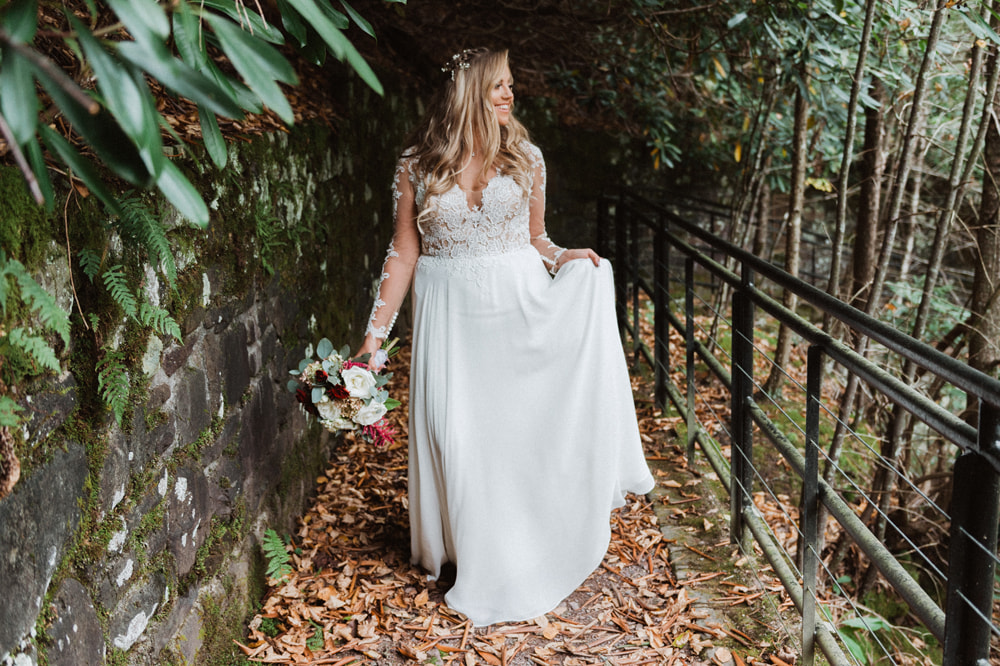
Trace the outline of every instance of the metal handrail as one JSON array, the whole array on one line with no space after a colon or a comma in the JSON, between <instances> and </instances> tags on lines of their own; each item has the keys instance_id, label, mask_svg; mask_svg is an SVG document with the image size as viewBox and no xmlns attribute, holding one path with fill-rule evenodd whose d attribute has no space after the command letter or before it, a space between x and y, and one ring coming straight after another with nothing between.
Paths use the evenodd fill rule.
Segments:
<instances>
[{"instance_id":1,"label":"metal handrail","mask_svg":"<svg viewBox=\"0 0 1000 666\"><path fill-rule=\"evenodd\" d=\"M990 632L1000 629L981 620L991 616L1000 498L1000 382L887 325L681 217L667 207L633 191L623 190L615 197L603 197L598 206L598 252L608 255L609 239L614 238L619 321L632 340L632 352L655 367L657 403L669 401L687 418L689 456L698 443L732 495L730 537L746 551L752 535L759 544L803 616L803 658L811 664L813 646L818 646L832 663L849 663L825 625L815 618L816 561L815 536L819 503L824 505L933 635L944 643L945 665L969 664L988 659ZM944 610L927 594L831 486L817 473L819 376L824 355L855 374L964 451L953 469L956 499L952 506L947 602ZM759 307L810 343L805 455L795 447L757 404L753 390L754 309ZM800 530L806 538L801 586L764 536L762 523L751 502L754 423L803 480L804 502ZM980 424L975 428L787 308L755 284L761 277L776 289L790 291L815 308L960 389L979 402ZM693 334L694 264L733 288L732 369L728 372ZM700 357L731 393L732 459L728 466L695 421L693 385L695 359ZM669 348L669 328L685 334L687 394L683 396L663 367ZM668 263L671 249L685 256L685 312L683 321L670 310ZM654 306L654 342L652 354L640 340L638 322L639 292L645 292ZM654 274L651 281L640 273L637 231L640 225L653 231ZM718 255L734 258L740 266L739 275L680 237L676 231L687 233ZM631 301L632 321L628 322L626 302ZM703 213L704 201L694 206Z\"/></svg>"}]
</instances>

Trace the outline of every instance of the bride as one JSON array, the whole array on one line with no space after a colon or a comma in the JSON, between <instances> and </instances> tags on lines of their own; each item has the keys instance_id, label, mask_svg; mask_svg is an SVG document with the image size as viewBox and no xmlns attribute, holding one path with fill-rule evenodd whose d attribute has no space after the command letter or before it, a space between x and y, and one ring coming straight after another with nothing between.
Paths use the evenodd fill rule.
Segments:
<instances>
[{"instance_id":1,"label":"bride","mask_svg":"<svg viewBox=\"0 0 1000 666\"><path fill-rule=\"evenodd\" d=\"M610 542L609 511L624 504L626 492L646 493L654 485L642 452L627 369L615 321L612 267L591 249L564 249L549 241L544 222L546 169L541 153L513 114L514 90L506 52L472 48L455 55L445 64L445 85L413 135L398 164L393 185L395 228L360 354L374 352L388 336L402 302L412 283L413 315L409 448L409 503L412 558L436 579L449 562L455 566L455 581L444 600L478 626L533 618L552 610L599 566Z\"/></svg>"}]
</instances>

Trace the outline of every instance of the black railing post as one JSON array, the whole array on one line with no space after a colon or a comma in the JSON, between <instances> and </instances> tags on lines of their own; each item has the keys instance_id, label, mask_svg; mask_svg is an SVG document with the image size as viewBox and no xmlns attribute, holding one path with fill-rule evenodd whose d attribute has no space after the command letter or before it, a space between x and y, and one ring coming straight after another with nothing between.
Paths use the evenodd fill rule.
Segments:
<instances>
[{"instance_id":1,"label":"black railing post","mask_svg":"<svg viewBox=\"0 0 1000 666\"><path fill-rule=\"evenodd\" d=\"M752 287L754 278L752 270L745 263L742 268L741 287L735 290L732 297L732 362L731 431L732 435L731 462L732 479L731 494L730 538L733 543L738 543L745 552L751 549L749 530L744 521L743 514L752 504L753 454L752 419L750 405L753 393L753 366L754 304L745 290Z\"/></svg>"},{"instance_id":2,"label":"black railing post","mask_svg":"<svg viewBox=\"0 0 1000 666\"><path fill-rule=\"evenodd\" d=\"M697 419L695 409L695 348L694 295L694 261L692 257L686 255L685 262L685 342L686 356L685 365L687 410L686 415L686 423L687 453L689 466L694 462L697 427Z\"/></svg>"},{"instance_id":3,"label":"black railing post","mask_svg":"<svg viewBox=\"0 0 1000 666\"><path fill-rule=\"evenodd\" d=\"M813 666L815 657L816 621L816 594L818 563L817 545L819 532L818 521L818 497L819 475L818 455L819 443L819 408L821 397L822 363L822 348L812 344L808 349L807 372L806 435L801 524L802 534L802 618L802 666Z\"/></svg>"},{"instance_id":4,"label":"black railing post","mask_svg":"<svg viewBox=\"0 0 1000 666\"><path fill-rule=\"evenodd\" d=\"M654 238L654 278L653 282L654 300L654 355L655 397L656 405L662 410L666 410L667 392L670 368L670 352L669 339L670 329L667 315L669 298L669 246L665 235L666 216L661 212L658 218Z\"/></svg>"},{"instance_id":5,"label":"black railing post","mask_svg":"<svg viewBox=\"0 0 1000 666\"><path fill-rule=\"evenodd\" d=\"M624 335L627 329L627 284L629 275L627 261L627 252L629 219L631 211L624 188L622 188L616 208L614 221L615 231L615 259L614 264L615 272L616 306L620 335L624 340Z\"/></svg>"},{"instance_id":6,"label":"black railing post","mask_svg":"<svg viewBox=\"0 0 1000 666\"><path fill-rule=\"evenodd\" d=\"M1000 514L1000 477L995 468L976 451L968 451L957 458L953 473L949 566L943 666L953 666L988 663L990 642L994 579ZM978 447L980 451L993 450L1000 446L1000 409L980 399L979 411Z\"/></svg>"}]
</instances>

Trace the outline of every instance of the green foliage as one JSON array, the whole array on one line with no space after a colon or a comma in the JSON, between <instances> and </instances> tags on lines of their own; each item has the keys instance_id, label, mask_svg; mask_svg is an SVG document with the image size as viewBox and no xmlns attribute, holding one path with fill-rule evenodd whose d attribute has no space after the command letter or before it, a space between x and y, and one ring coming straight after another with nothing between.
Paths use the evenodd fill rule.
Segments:
<instances>
[{"instance_id":1,"label":"green foliage","mask_svg":"<svg viewBox=\"0 0 1000 666\"><path fill-rule=\"evenodd\" d=\"M269 579L281 580L290 575L292 571L289 554L286 550L286 544L273 529L267 529L262 540L262 548L267 563L266 574Z\"/></svg>"},{"instance_id":2,"label":"green foliage","mask_svg":"<svg viewBox=\"0 0 1000 666\"><path fill-rule=\"evenodd\" d=\"M130 241L136 246L145 250L152 265L161 269L166 276L171 287L176 283L177 271L171 247L162 223L153 214L148 205L132 192L128 192L118 201L122 212L115 220L114 225L123 239Z\"/></svg>"},{"instance_id":3,"label":"green foliage","mask_svg":"<svg viewBox=\"0 0 1000 666\"><path fill-rule=\"evenodd\" d=\"M41 367L55 373L60 372L60 363L53 349L44 338L28 334L21 328L15 328L8 334L7 339L10 344L21 349Z\"/></svg>"},{"instance_id":4,"label":"green foliage","mask_svg":"<svg viewBox=\"0 0 1000 666\"><path fill-rule=\"evenodd\" d=\"M4 395L0 395L0 427L16 427L21 419L16 412L23 411L23 408L10 398Z\"/></svg>"},{"instance_id":5,"label":"green foliage","mask_svg":"<svg viewBox=\"0 0 1000 666\"><path fill-rule=\"evenodd\" d=\"M286 55L274 47L284 44L284 33L242 4L226 0L185 0L169 3L110 0L99 9L97 3L87 2L84 12L57 14L33 0L4 3L0 10L0 111L10 124L11 145L36 201L52 209L53 193L39 138L114 214L129 215L110 194L93 162L49 125L38 96L45 94L84 142L112 174L142 188L156 187L189 221L204 228L209 218L208 208L189 180L167 157L160 127L168 127L146 80L155 80L167 90L196 102L205 143L213 162L222 169L226 162L225 145L215 116L241 119L245 110L258 114L266 104L290 125L293 121L292 109L278 83L295 84L298 80ZM282 24L311 61L321 63L328 52L348 65L380 95L383 90L372 70L343 32L352 22L373 37L372 26L343 0L344 14L317 0L283 0L277 4ZM34 45L34 37L43 14L52 33L66 43L52 48L73 58L57 63ZM221 48L242 80L224 73L207 53L210 46ZM97 91L84 91L61 67L71 72L93 71ZM117 21L124 25L132 39L120 39L121 31L94 30L97 25L107 26Z\"/></svg>"},{"instance_id":6,"label":"green foliage","mask_svg":"<svg viewBox=\"0 0 1000 666\"><path fill-rule=\"evenodd\" d=\"M167 310L144 302L139 305L139 321L144 325L152 327L158 334L165 335L170 335L180 342L182 337L182 333L180 328L176 321L172 318Z\"/></svg>"},{"instance_id":7,"label":"green foliage","mask_svg":"<svg viewBox=\"0 0 1000 666\"><path fill-rule=\"evenodd\" d=\"M255 212L256 233L260 248L260 257L262 265L269 275L274 274L273 257L276 249L285 243L279 239L282 229L279 220L265 201L259 200Z\"/></svg>"},{"instance_id":8,"label":"green foliage","mask_svg":"<svg viewBox=\"0 0 1000 666\"><path fill-rule=\"evenodd\" d=\"M138 310L138 304L136 298L129 287L123 266L119 265L111 266L104 274L103 277L104 285L115 301L128 317L137 318Z\"/></svg>"},{"instance_id":9,"label":"green foliage","mask_svg":"<svg viewBox=\"0 0 1000 666\"><path fill-rule=\"evenodd\" d=\"M315 652L322 650L325 645L323 627L310 619L308 623L313 627L314 631L313 635L306 639L306 645L309 650Z\"/></svg>"},{"instance_id":10,"label":"green foliage","mask_svg":"<svg viewBox=\"0 0 1000 666\"><path fill-rule=\"evenodd\" d=\"M124 413L127 408L130 389L128 370L125 364L125 356L121 352L106 348L102 348L103 356L97 365L98 375L98 388L104 402L111 408L117 423L121 424Z\"/></svg>"},{"instance_id":11,"label":"green foliage","mask_svg":"<svg viewBox=\"0 0 1000 666\"><path fill-rule=\"evenodd\" d=\"M81 268L92 284L94 281L94 277L100 272L101 258L96 252L88 248L82 248L77 255Z\"/></svg>"}]
</instances>

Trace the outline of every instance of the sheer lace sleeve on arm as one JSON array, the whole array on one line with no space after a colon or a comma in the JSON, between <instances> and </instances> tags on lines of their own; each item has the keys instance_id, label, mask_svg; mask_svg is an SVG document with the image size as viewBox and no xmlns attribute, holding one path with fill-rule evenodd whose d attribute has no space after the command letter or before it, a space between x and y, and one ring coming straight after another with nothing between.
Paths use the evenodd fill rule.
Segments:
<instances>
[{"instance_id":1,"label":"sheer lace sleeve on arm","mask_svg":"<svg viewBox=\"0 0 1000 666\"><path fill-rule=\"evenodd\" d=\"M420 253L420 240L416 220L416 211L411 160L403 158L397 166L393 186L394 214L395 220L394 233L383 264L381 277L366 331L366 337L371 336L380 342L388 337L410 285L416 263Z\"/></svg>"},{"instance_id":2,"label":"sheer lace sleeve on arm","mask_svg":"<svg viewBox=\"0 0 1000 666\"><path fill-rule=\"evenodd\" d=\"M555 275L557 268L557 261L565 249L553 243L545 231L545 200L546 170L544 160L541 152L536 146L528 144L528 152L532 160L532 188L529 206L530 221L529 226L532 244L539 253L542 260L551 274Z\"/></svg>"}]
</instances>

